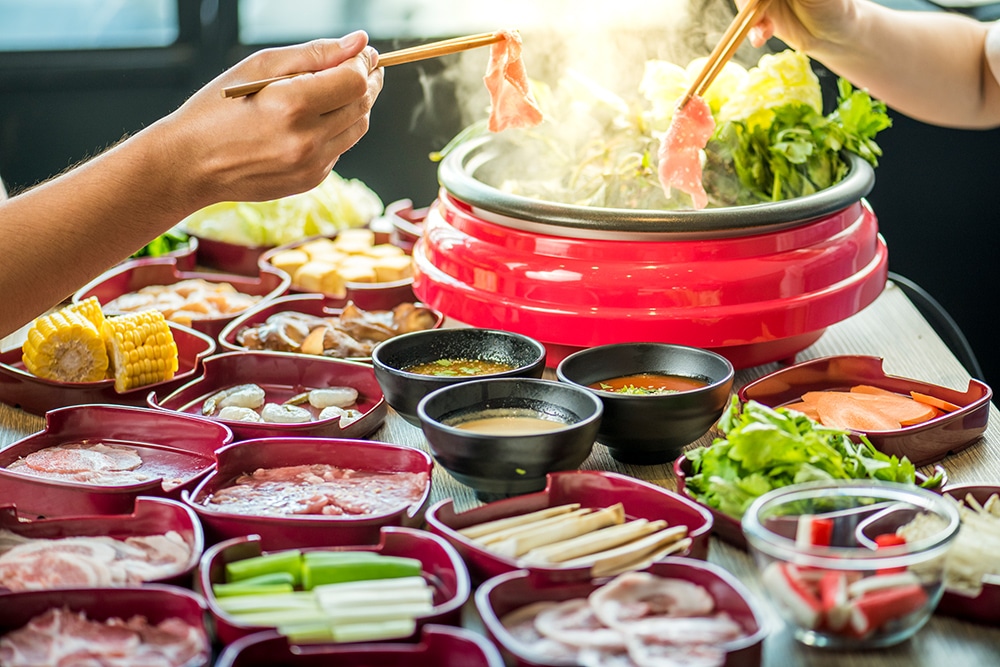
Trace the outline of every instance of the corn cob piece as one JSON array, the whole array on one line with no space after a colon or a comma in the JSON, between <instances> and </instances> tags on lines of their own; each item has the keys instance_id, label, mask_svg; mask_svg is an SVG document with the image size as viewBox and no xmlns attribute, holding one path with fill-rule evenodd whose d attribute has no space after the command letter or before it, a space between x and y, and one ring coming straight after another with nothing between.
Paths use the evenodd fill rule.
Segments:
<instances>
[{"instance_id":1,"label":"corn cob piece","mask_svg":"<svg viewBox=\"0 0 1000 667\"><path fill-rule=\"evenodd\" d=\"M170 329L162 313L154 310L106 318L104 325L104 335L116 392L124 392L134 388L172 379L179 367L177 347Z\"/></svg>"},{"instance_id":2,"label":"corn cob piece","mask_svg":"<svg viewBox=\"0 0 1000 667\"><path fill-rule=\"evenodd\" d=\"M72 305L36 319L29 331L25 342L22 346L22 360L27 370L38 377L61 382L94 382L106 378L109 361L104 341L98 323L103 319L97 299L93 304L87 302ZM92 308L96 304L96 314Z\"/></svg>"}]
</instances>

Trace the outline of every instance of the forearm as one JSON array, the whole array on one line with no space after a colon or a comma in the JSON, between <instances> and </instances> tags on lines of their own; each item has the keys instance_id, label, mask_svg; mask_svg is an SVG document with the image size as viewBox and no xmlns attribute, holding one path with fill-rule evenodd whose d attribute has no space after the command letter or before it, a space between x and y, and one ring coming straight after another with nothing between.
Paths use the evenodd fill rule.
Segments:
<instances>
[{"instance_id":1,"label":"forearm","mask_svg":"<svg viewBox=\"0 0 1000 667\"><path fill-rule=\"evenodd\" d=\"M954 127L990 127L1000 124L1000 90L985 60L984 45L987 26L973 19L939 12L897 12L865 0L859 0L850 16L848 37L840 43L817 41L809 45L807 51L811 56L856 85L867 89L894 109L925 122Z\"/></svg>"},{"instance_id":2,"label":"forearm","mask_svg":"<svg viewBox=\"0 0 1000 667\"><path fill-rule=\"evenodd\" d=\"M0 203L0 245L3 262L0 271L0 293L5 295L0 312L0 338L62 300L84 284L121 260L198 208L199 201L185 195L183 181L178 176L186 167L176 163L173 169L164 169L173 148L163 139L169 132L147 130L59 177Z\"/></svg>"}]
</instances>

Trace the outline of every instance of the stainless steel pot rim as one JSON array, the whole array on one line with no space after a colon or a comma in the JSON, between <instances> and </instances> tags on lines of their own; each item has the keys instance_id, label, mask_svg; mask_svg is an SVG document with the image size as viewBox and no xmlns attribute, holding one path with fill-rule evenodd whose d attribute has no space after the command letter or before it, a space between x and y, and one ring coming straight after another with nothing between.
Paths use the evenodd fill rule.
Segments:
<instances>
[{"instance_id":1,"label":"stainless steel pot rim","mask_svg":"<svg viewBox=\"0 0 1000 667\"><path fill-rule=\"evenodd\" d=\"M798 226L844 209L867 195L874 187L874 168L856 154L846 154L851 168L843 180L817 193L789 200L744 206L693 210L646 210L591 207L542 201L504 192L474 177L479 169L502 154L505 142L494 137L479 137L459 145L446 156L439 168L438 177L442 188L452 196L470 206L476 215L491 222L524 231L560 236L622 240L692 240L766 233Z\"/></svg>"}]
</instances>

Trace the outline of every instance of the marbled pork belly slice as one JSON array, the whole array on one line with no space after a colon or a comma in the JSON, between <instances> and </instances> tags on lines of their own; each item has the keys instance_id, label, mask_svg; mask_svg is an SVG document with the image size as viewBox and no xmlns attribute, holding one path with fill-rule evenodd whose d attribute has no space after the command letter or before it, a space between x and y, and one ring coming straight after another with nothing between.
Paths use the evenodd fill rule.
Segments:
<instances>
[{"instance_id":1,"label":"marbled pork belly slice","mask_svg":"<svg viewBox=\"0 0 1000 667\"><path fill-rule=\"evenodd\" d=\"M703 209L707 205L708 199L702 183L701 151L707 144L715 128L715 122L708 105L702 97L694 96L686 105L676 110L669 127L661 142L658 154L658 173L660 182L667 196L670 197L670 190L674 187L691 195L694 209Z\"/></svg>"},{"instance_id":2,"label":"marbled pork belly slice","mask_svg":"<svg viewBox=\"0 0 1000 667\"><path fill-rule=\"evenodd\" d=\"M645 572L629 572L618 577L591 593L588 599L594 613L600 621L609 627L630 631L636 621L655 616L688 617L705 616L711 614L715 608L714 597L703 587L681 579L659 577Z\"/></svg>"},{"instance_id":3,"label":"marbled pork belly slice","mask_svg":"<svg viewBox=\"0 0 1000 667\"><path fill-rule=\"evenodd\" d=\"M484 82L491 98L491 108L487 128L492 132L499 132L509 128L530 127L541 123L543 115L532 94L522 58L522 39L516 31L504 31L504 39L491 45L491 53Z\"/></svg>"}]
</instances>

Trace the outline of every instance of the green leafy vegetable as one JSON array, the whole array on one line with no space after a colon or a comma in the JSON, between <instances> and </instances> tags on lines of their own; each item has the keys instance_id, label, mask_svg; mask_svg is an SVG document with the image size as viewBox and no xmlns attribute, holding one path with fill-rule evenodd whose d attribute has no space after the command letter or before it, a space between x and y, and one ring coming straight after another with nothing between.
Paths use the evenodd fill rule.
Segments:
<instances>
[{"instance_id":1,"label":"green leafy vegetable","mask_svg":"<svg viewBox=\"0 0 1000 667\"><path fill-rule=\"evenodd\" d=\"M180 230L176 229L172 229L157 237L151 241L145 246L132 255L132 257L159 257L185 246L189 241L189 235Z\"/></svg>"},{"instance_id":2,"label":"green leafy vegetable","mask_svg":"<svg viewBox=\"0 0 1000 667\"><path fill-rule=\"evenodd\" d=\"M754 499L773 489L797 483L843 479L872 479L901 483L915 484L915 469L910 460L881 453L863 436L855 443L848 432L823 426L797 411L768 407L751 400L741 407L735 396L731 405L718 424L725 437L716 438L710 446L693 449L686 453L694 473L685 480L687 490L699 501L734 517L741 517ZM931 488L939 482L935 476L922 485Z\"/></svg>"}]
</instances>

